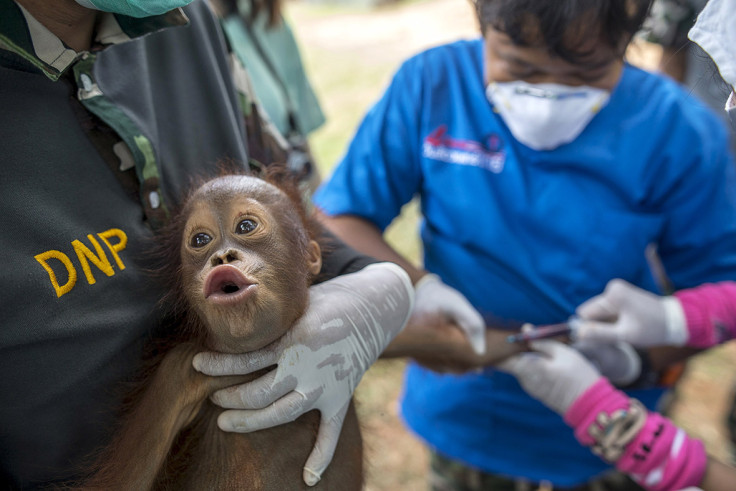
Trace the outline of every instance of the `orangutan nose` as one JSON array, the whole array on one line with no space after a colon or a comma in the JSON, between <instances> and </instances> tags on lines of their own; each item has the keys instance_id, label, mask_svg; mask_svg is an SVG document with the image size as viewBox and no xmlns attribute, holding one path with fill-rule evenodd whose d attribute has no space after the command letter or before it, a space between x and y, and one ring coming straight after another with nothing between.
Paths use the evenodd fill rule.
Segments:
<instances>
[{"instance_id":1,"label":"orangutan nose","mask_svg":"<svg viewBox=\"0 0 736 491\"><path fill-rule=\"evenodd\" d=\"M227 249L225 250L219 251L213 254L211 258L211 266L216 266L231 263L237 261L241 259L239 251L235 249Z\"/></svg>"}]
</instances>

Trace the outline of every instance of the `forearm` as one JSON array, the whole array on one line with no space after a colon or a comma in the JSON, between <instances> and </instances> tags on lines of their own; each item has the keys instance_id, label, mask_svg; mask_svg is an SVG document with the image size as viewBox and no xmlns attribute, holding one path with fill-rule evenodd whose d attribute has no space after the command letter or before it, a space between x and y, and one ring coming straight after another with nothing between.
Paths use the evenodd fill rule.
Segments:
<instances>
[{"instance_id":1,"label":"forearm","mask_svg":"<svg viewBox=\"0 0 736 491\"><path fill-rule=\"evenodd\" d=\"M736 468L730 466L720 461L713 458L708 458L705 474L705 476L700 486L704 491L732 491L736 480Z\"/></svg>"},{"instance_id":2,"label":"forearm","mask_svg":"<svg viewBox=\"0 0 736 491\"><path fill-rule=\"evenodd\" d=\"M427 272L416 267L392 248L383 238L382 232L372 223L362 218L352 215L346 215L328 216L322 213L317 214L321 223L331 232L349 246L362 253L382 261L394 262L406 270L414 285Z\"/></svg>"},{"instance_id":3,"label":"forearm","mask_svg":"<svg viewBox=\"0 0 736 491\"><path fill-rule=\"evenodd\" d=\"M160 362L151 376L145 379L140 396L135 399L129 412L125 414L112 442L99 455L89 477L82 485L81 489L151 489L175 439L181 430L191 423L200 411L202 405L213 391L250 380L252 376L209 377L196 372L192 366L192 359L199 350L193 344L181 344L169 351Z\"/></svg>"},{"instance_id":4,"label":"forearm","mask_svg":"<svg viewBox=\"0 0 736 491\"><path fill-rule=\"evenodd\" d=\"M321 283L341 275L357 272L370 264L378 263L379 260L356 250L347 244L329 230L323 227L322 234L320 240L322 251L322 268L314 283Z\"/></svg>"},{"instance_id":5,"label":"forearm","mask_svg":"<svg viewBox=\"0 0 736 491\"><path fill-rule=\"evenodd\" d=\"M723 282L714 284L707 284L694 288L680 291L675 293L682 306L685 316L689 337L687 344L689 346L705 348L719 344L736 337L736 282Z\"/></svg>"},{"instance_id":6,"label":"forearm","mask_svg":"<svg viewBox=\"0 0 736 491\"><path fill-rule=\"evenodd\" d=\"M718 486L725 476L733 476L735 471L709 461L701 442L688 436L683 430L675 426L673 422L656 413L650 413L637 401L630 399L623 393L614 388L602 377L575 401L565 414L565 421L574 428L576 437L583 445L591 446L594 452L615 465L620 470L630 475L641 485L653 491L660 491L709 484L713 490L723 489Z\"/></svg>"},{"instance_id":7,"label":"forearm","mask_svg":"<svg viewBox=\"0 0 736 491\"><path fill-rule=\"evenodd\" d=\"M683 347L675 347L664 346L646 349L648 357L648 368L652 371L659 373L663 373L676 367L691 357L703 351L699 348Z\"/></svg>"},{"instance_id":8,"label":"forearm","mask_svg":"<svg viewBox=\"0 0 736 491\"><path fill-rule=\"evenodd\" d=\"M369 222L358 217L345 215L332 217L317 212L318 218L325 228L328 235L336 238L349 250L357 251L356 254L363 254L380 261L389 261L397 264L407 271L413 284L424 274L412 265L396 252L385 242L379 229ZM380 357L400 357L411 356L417 341L415 335L407 334L405 329L395 337Z\"/></svg>"},{"instance_id":9,"label":"forearm","mask_svg":"<svg viewBox=\"0 0 736 491\"><path fill-rule=\"evenodd\" d=\"M463 333L456 325L449 323L444 319L431 316L412 316L404 329L389 345L382 354L382 358L405 357L413 358L419 363L435 371L460 373L498 364L509 357L527 349L523 343L510 343L506 341L510 331L490 328L485 331L486 350L482 355L473 351Z\"/></svg>"},{"instance_id":10,"label":"forearm","mask_svg":"<svg viewBox=\"0 0 736 491\"><path fill-rule=\"evenodd\" d=\"M152 487L174 439L182 427L190 421L192 415L186 413L187 405L186 398L178 396L184 391L190 390L194 393L201 392L203 401L207 394L181 379L178 375L190 372L195 375L190 363L195 351L184 347L173 350L163 359L153 375L146 382L142 392L129 413L127 413L112 443L105 448L98 459L91 477L84 482L83 489L148 489Z\"/></svg>"},{"instance_id":11,"label":"forearm","mask_svg":"<svg viewBox=\"0 0 736 491\"><path fill-rule=\"evenodd\" d=\"M383 357L411 357L428 366L458 371L484 366L496 360L495 350L487 351L488 333L482 316L468 301L461 292L443 283L439 276L429 274L424 270L416 267L394 250L383 238L382 230L369 221L354 215L327 216L323 214L318 216L325 226L349 245L377 259L393 263L405 270L414 286L415 302L411 317L405 329L395 337L383 353ZM487 360L482 354L490 355Z\"/></svg>"},{"instance_id":12,"label":"forearm","mask_svg":"<svg viewBox=\"0 0 736 491\"><path fill-rule=\"evenodd\" d=\"M381 355L381 358L391 358L412 357L421 356L424 352L432 351L433 337L432 333L425 330L418 332L411 326L411 318L409 322L402 332L397 335L386 348Z\"/></svg>"}]
</instances>

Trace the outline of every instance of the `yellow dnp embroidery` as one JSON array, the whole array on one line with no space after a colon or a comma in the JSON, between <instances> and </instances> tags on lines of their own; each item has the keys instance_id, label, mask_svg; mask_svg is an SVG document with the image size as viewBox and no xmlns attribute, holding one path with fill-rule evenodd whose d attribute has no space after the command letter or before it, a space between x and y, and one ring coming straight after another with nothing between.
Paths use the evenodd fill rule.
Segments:
<instances>
[{"instance_id":1,"label":"yellow dnp embroidery","mask_svg":"<svg viewBox=\"0 0 736 491\"><path fill-rule=\"evenodd\" d=\"M77 277L77 273L70 260L64 253L56 250L50 250L35 256L34 257L48 273L58 298L70 291L76 283ZM47 261L52 258L60 261L65 267L68 273L68 280L64 285L60 285L56 276L53 270L49 265Z\"/></svg>"},{"instance_id":2,"label":"yellow dnp embroidery","mask_svg":"<svg viewBox=\"0 0 736 491\"><path fill-rule=\"evenodd\" d=\"M113 228L97 234L110 250L120 270L124 270L125 266L122 261L118 253L126 248L127 244L127 236L121 229ZM108 239L111 237L118 237L118 243L113 246Z\"/></svg>"},{"instance_id":3,"label":"yellow dnp embroidery","mask_svg":"<svg viewBox=\"0 0 736 491\"><path fill-rule=\"evenodd\" d=\"M74 240L72 244L79 260L88 282L91 285L96 282L91 270L88 260L90 261L108 276L114 275L113 269L104 251L97 240L90 234L86 237L93 245L97 253L97 256L86 246L80 240Z\"/></svg>"},{"instance_id":4,"label":"yellow dnp embroidery","mask_svg":"<svg viewBox=\"0 0 736 491\"><path fill-rule=\"evenodd\" d=\"M53 287L58 298L74 289L78 276L77 269L68 255L58 250L50 250L33 257L39 262L49 275ZM71 244L75 252L88 283L92 285L96 283L90 266L90 262L108 276L113 276L115 272L112 265L99 241L91 234L86 237L92 245L95 252L79 240L73 240ZM127 247L128 238L126 233L122 230L117 228L112 228L97 234L99 238L109 250L117 265L121 271L125 269L125 265L119 253ZM56 258L66 268L69 279L64 285L60 285L56 274L47 260Z\"/></svg>"}]
</instances>

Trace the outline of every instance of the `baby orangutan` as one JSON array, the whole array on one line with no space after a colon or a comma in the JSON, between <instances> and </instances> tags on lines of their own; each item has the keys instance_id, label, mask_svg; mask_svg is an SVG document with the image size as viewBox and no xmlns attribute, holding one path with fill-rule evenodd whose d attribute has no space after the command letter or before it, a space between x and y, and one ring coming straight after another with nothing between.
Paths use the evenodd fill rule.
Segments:
<instances>
[{"instance_id":1,"label":"baby orangutan","mask_svg":"<svg viewBox=\"0 0 736 491\"><path fill-rule=\"evenodd\" d=\"M183 211L186 219L181 246L181 272L184 297L207 329L207 344L210 349L223 352L240 353L261 348L281 336L303 313L307 305L308 287L321 268L320 246L309 238L304 221L284 192L260 179L232 176L211 181L197 190Z\"/></svg>"},{"instance_id":2,"label":"baby orangutan","mask_svg":"<svg viewBox=\"0 0 736 491\"><path fill-rule=\"evenodd\" d=\"M313 447L320 420L319 412L310 411L290 424L250 433L225 433L218 428L217 419L222 410L207 398L213 391L251 380L261 373L234 377L207 377L192 369L192 357L201 350L240 353L262 348L284 334L303 314L308 302L309 286L321 267L320 245L315 241L317 227L306 218L297 189L250 176L236 175L219 177L204 184L192 194L168 235L171 243L167 247L176 259L168 268L177 276L171 298L182 318L180 339L168 350L141 388L126 415L114 441L103 451L82 489L270 490L306 489L301 471ZM359 490L362 484L362 441L352 404L345 420L334 459L314 489Z\"/></svg>"}]
</instances>

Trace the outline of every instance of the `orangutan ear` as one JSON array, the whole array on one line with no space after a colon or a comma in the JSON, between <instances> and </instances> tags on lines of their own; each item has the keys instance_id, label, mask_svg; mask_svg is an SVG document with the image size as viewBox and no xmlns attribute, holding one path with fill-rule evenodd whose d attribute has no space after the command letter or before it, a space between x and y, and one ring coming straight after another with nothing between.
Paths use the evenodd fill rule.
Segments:
<instances>
[{"instance_id":1,"label":"orangutan ear","mask_svg":"<svg viewBox=\"0 0 736 491\"><path fill-rule=\"evenodd\" d=\"M311 239L307 249L307 264L309 272L314 276L318 275L321 270L322 262L321 253L321 249L318 243Z\"/></svg>"}]
</instances>

